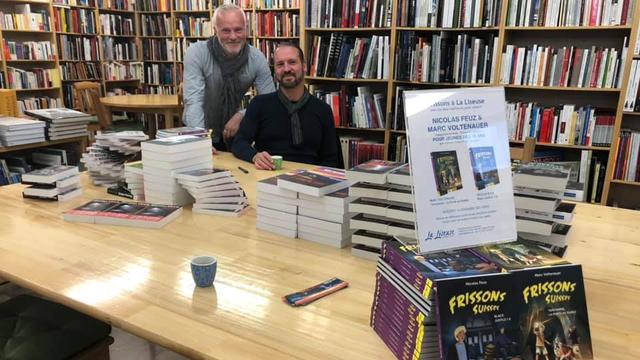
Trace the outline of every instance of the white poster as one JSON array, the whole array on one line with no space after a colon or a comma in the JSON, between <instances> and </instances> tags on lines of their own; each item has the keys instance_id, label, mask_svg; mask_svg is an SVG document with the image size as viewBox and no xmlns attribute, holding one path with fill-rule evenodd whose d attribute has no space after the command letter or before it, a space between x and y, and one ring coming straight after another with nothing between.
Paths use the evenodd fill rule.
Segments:
<instances>
[{"instance_id":1,"label":"white poster","mask_svg":"<svg viewBox=\"0 0 640 360\"><path fill-rule=\"evenodd\" d=\"M416 226L419 246L422 253L494 243L514 241L517 237L506 118L504 88L478 88L404 91L407 134L415 200Z\"/></svg>"}]
</instances>

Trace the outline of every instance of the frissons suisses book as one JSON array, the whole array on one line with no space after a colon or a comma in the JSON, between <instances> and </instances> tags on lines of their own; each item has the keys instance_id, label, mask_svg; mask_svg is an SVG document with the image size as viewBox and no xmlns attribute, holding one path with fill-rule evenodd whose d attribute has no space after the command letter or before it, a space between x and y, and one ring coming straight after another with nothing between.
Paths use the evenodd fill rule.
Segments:
<instances>
[{"instance_id":1,"label":"frissons suisses book","mask_svg":"<svg viewBox=\"0 0 640 360\"><path fill-rule=\"evenodd\" d=\"M404 163L383 160L373 159L358 165L346 171L347 178L352 182L366 182L378 184L385 184L387 181L387 175L394 170L402 166Z\"/></svg>"},{"instance_id":2,"label":"frissons suisses book","mask_svg":"<svg viewBox=\"0 0 640 360\"><path fill-rule=\"evenodd\" d=\"M141 143L141 147L143 152L143 157L145 151L164 153L184 152L186 151L197 150L211 147L211 142L209 139L191 135L183 135L177 136L146 141Z\"/></svg>"},{"instance_id":3,"label":"frissons suisses book","mask_svg":"<svg viewBox=\"0 0 640 360\"><path fill-rule=\"evenodd\" d=\"M44 120L57 122L61 120L69 120L80 121L84 120L88 121L91 119L91 115L78 111L72 109L64 108L51 108L47 109L43 109L25 110L25 114Z\"/></svg>"},{"instance_id":4,"label":"frissons suisses book","mask_svg":"<svg viewBox=\"0 0 640 360\"><path fill-rule=\"evenodd\" d=\"M431 159L433 167L434 177L437 191L441 196L459 190L463 188L462 179L457 155L455 151L439 151L431 153Z\"/></svg>"},{"instance_id":5,"label":"frissons suisses book","mask_svg":"<svg viewBox=\"0 0 640 360\"><path fill-rule=\"evenodd\" d=\"M567 261L541 248L530 242L520 238L518 241L509 243L484 246L470 248L469 250L484 260L497 266L501 269L509 271L517 270L535 267L539 267L559 265L568 263Z\"/></svg>"},{"instance_id":6,"label":"frissons suisses book","mask_svg":"<svg viewBox=\"0 0 640 360\"><path fill-rule=\"evenodd\" d=\"M346 178L345 174L345 170L326 167L318 167L308 170L295 170L278 176L277 181L278 187L310 195L319 197L336 191L348 187L350 183Z\"/></svg>"}]
</instances>

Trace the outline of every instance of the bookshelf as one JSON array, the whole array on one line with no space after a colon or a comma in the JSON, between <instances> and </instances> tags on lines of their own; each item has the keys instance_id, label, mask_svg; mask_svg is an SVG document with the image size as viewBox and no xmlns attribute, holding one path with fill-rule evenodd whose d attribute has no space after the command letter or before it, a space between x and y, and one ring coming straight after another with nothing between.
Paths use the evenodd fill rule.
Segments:
<instances>
[{"instance_id":1,"label":"bookshelf","mask_svg":"<svg viewBox=\"0 0 640 360\"><path fill-rule=\"evenodd\" d=\"M53 30L53 8L49 1L8 0L0 2L0 11L3 15L0 21L0 41L3 45L0 68L0 85L5 88L16 90L19 106L19 110L30 109L61 105L62 96L56 38Z\"/></svg>"},{"instance_id":2,"label":"bookshelf","mask_svg":"<svg viewBox=\"0 0 640 360\"><path fill-rule=\"evenodd\" d=\"M330 92L339 90L344 85L355 87L368 85L385 95L385 126L382 132L378 129L361 129L354 127L338 127L339 136L360 137L366 140L383 141L385 148L385 158L394 160L401 152L397 148L406 144L405 131L395 118L396 113L403 114L396 104L398 89L421 89L451 87L504 86L507 102L533 102L547 106L557 106L563 104L589 105L610 110L609 114L614 119L611 128L611 145L597 145L537 142L536 150L555 150L568 160L579 160L582 150L589 151L607 166L600 204L615 205L608 197L612 189L624 188L636 193L638 188L627 181L611 181L617 140L621 127L640 129L640 116L630 111L622 112L632 59L640 59L640 54L632 55L633 45L637 41L640 24L640 6L636 3L631 9L629 21L622 21L622 9L618 12L606 7L601 9L599 17L580 19L576 9L551 9L542 17L530 13L513 11L527 2L520 0L484 1L480 9L494 9L481 14L476 13L465 17L459 10L438 8L439 14L410 8L417 3L406 0L392 0L391 23L381 27L335 27L306 18L310 15L324 13L326 4L317 0L305 0L302 12L305 18L301 41L308 59L314 55L314 36L336 32L352 36L390 35L388 78L358 79L314 76L308 72L307 82L311 88L320 88ZM602 75L600 84L572 85L568 79L563 82L514 83L501 80L501 74L510 65L502 61L508 45L516 47L531 47L535 44L556 49L598 46L601 51L607 50L612 63L618 60L618 71ZM412 45L431 45L435 36L453 40L466 35L470 42L478 41L483 45L489 45L492 37L496 52L490 64L491 76L482 80L465 77L435 79L424 76L423 68L417 69L423 77L399 75L399 71L405 71L403 64L411 61L408 51L398 57L405 44L415 41ZM626 36L630 53L622 60L623 42ZM514 14L522 14L522 22L514 22ZM325 21L340 13L328 11ZM520 143L520 139L513 139L512 143ZM523 22L528 14L530 22ZM382 0L375 4L386 4ZM550 7L555 2L547 2Z\"/></svg>"}]
</instances>

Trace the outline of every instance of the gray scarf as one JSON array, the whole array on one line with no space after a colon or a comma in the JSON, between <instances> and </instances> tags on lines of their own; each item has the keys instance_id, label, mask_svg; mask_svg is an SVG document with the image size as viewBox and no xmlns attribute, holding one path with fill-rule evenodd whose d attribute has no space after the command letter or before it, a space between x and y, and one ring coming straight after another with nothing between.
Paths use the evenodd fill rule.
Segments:
<instances>
[{"instance_id":1,"label":"gray scarf","mask_svg":"<svg viewBox=\"0 0 640 360\"><path fill-rule=\"evenodd\" d=\"M219 68L223 79L222 85L223 102L224 106L221 111L217 111L207 118L213 120L213 124L207 124L208 128L213 128L214 124L222 124L222 128L229 120L240 108L240 104L244 94L239 84L240 71L248 62L249 49L247 43L236 57L231 58L227 57L225 52L217 37L213 36L208 41L208 48L216 64ZM219 136L222 134L215 134L214 135Z\"/></svg>"},{"instance_id":2,"label":"gray scarf","mask_svg":"<svg viewBox=\"0 0 640 360\"><path fill-rule=\"evenodd\" d=\"M287 110L290 119L291 127L292 141L293 145L298 145L302 144L303 140L303 136L301 122L298 115L298 111L310 100L311 96L305 87L304 94L298 101L294 103L289 100L284 94L280 88L277 92L279 100L280 100Z\"/></svg>"}]
</instances>

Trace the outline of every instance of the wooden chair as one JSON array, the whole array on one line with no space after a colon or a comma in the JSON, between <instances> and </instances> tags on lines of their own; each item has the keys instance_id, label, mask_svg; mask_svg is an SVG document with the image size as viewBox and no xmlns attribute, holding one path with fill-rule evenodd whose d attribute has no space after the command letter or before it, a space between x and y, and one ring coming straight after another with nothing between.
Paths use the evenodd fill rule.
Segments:
<instances>
[{"instance_id":1,"label":"wooden chair","mask_svg":"<svg viewBox=\"0 0 640 360\"><path fill-rule=\"evenodd\" d=\"M100 83L94 82L78 82L74 84L74 99L75 107L80 111L94 116L94 118L88 125L90 143L94 141L93 136L97 131L106 129L109 125L105 123L106 116L99 116L99 107L101 107L99 100L100 96ZM103 122L101 123L99 118L103 118ZM94 100L97 96L98 101Z\"/></svg>"},{"instance_id":2,"label":"wooden chair","mask_svg":"<svg viewBox=\"0 0 640 360\"><path fill-rule=\"evenodd\" d=\"M527 137L522 147L510 147L510 156L512 160L516 160L523 164L529 163L533 160L534 156L535 146L536 142L535 138Z\"/></svg>"}]
</instances>

